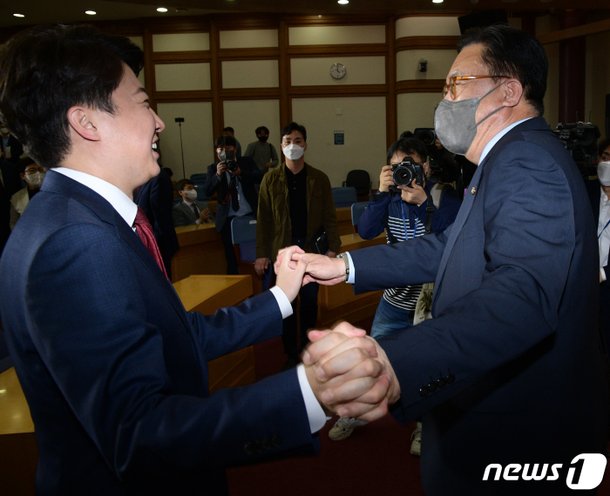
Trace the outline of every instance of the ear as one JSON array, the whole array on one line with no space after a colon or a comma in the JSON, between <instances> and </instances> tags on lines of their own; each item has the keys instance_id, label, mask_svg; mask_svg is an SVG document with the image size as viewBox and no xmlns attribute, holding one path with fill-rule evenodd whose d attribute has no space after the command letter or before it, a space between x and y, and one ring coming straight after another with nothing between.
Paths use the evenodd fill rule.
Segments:
<instances>
[{"instance_id":1,"label":"ear","mask_svg":"<svg viewBox=\"0 0 610 496\"><path fill-rule=\"evenodd\" d=\"M67 117L70 128L84 139L91 141L97 141L100 139L97 128L94 123L95 110L87 107L75 106L69 109L67 113Z\"/></svg>"},{"instance_id":2,"label":"ear","mask_svg":"<svg viewBox=\"0 0 610 496\"><path fill-rule=\"evenodd\" d=\"M520 82L516 79L511 79L504 83L504 102L508 106L513 107L517 105L521 100L523 96L523 88Z\"/></svg>"}]
</instances>

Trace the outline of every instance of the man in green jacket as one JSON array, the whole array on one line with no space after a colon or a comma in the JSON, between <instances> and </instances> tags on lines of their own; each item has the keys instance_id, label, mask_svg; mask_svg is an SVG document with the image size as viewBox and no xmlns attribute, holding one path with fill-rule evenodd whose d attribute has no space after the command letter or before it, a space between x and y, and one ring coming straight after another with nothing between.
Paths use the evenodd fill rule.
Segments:
<instances>
[{"instance_id":1,"label":"man in green jacket","mask_svg":"<svg viewBox=\"0 0 610 496\"><path fill-rule=\"evenodd\" d=\"M255 271L262 276L277 256L278 249L296 244L307 252L321 253L330 256L335 256L341 245L337 229L335 206L332 197L330 182L326 174L306 163L303 155L307 147L307 134L304 126L291 122L281 132L281 145L285 160L283 166L272 169L264 176L260 187L257 219ZM307 342L306 331L316 325L318 284L308 284L302 288L299 297L300 311L294 313L292 317L284 320L283 343L288 359L288 364L296 363L300 352ZM299 315L298 328L295 315Z\"/></svg>"}]
</instances>

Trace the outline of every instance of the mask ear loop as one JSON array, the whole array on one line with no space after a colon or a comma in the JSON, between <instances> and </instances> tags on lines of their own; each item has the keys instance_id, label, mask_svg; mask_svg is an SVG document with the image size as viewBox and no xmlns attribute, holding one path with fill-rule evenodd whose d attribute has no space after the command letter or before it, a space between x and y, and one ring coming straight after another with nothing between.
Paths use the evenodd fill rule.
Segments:
<instances>
[{"instance_id":1,"label":"mask ear loop","mask_svg":"<svg viewBox=\"0 0 610 496\"><path fill-rule=\"evenodd\" d=\"M483 122L490 117L502 109L505 106L501 106L491 112L486 116L479 121L475 123L475 127L477 127ZM479 104L481 100L490 94L504 84L504 82L503 82L491 89L486 93L480 97L478 99L477 105Z\"/></svg>"}]
</instances>

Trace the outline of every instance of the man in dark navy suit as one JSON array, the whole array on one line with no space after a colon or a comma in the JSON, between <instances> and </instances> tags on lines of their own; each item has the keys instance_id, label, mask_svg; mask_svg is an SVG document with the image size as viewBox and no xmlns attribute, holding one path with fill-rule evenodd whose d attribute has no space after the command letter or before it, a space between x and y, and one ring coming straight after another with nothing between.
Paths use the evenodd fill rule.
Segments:
<instances>
[{"instance_id":1,"label":"man in dark navy suit","mask_svg":"<svg viewBox=\"0 0 610 496\"><path fill-rule=\"evenodd\" d=\"M329 351L324 363L292 369L245 387L208 393L208 360L282 333L282 324L301 285L304 266L277 265L277 285L234 308L222 309L212 316L186 312L170 282L159 268L160 256L151 229L142 218L131 194L159 172L157 142L164 125L153 109L136 75L142 66L143 52L126 38L109 36L87 26L54 26L23 31L4 45L0 54L0 110L3 120L40 164L50 168L40 192L32 200L9 239L0 262L0 316L14 363L34 421L39 453L36 481L38 495L227 495L224 467L290 452L315 449L318 444L315 434L324 424L329 411L374 419L386 412L389 377L371 345L362 335L336 332L319 343ZM144 236L156 258L139 240Z\"/></svg>"},{"instance_id":2,"label":"man in dark navy suit","mask_svg":"<svg viewBox=\"0 0 610 496\"><path fill-rule=\"evenodd\" d=\"M308 261L309 277L327 285L348 279L360 291L436 280L432 319L380 341L400 382L401 400L395 405L396 413L410 419L423 418L421 471L427 496L498 495L551 495L574 494L570 486L593 490L603 478L607 437L607 380L604 355L597 325L598 268L596 233L584 186L576 165L542 118L548 64L542 46L525 32L499 25L466 34L446 80L445 95L435 111L435 129L440 140L449 151L462 155L478 166L453 225L443 232L400 243L354 251L337 260L306 254L294 258ZM307 359L316 357L315 344L308 352Z\"/></svg>"}]
</instances>

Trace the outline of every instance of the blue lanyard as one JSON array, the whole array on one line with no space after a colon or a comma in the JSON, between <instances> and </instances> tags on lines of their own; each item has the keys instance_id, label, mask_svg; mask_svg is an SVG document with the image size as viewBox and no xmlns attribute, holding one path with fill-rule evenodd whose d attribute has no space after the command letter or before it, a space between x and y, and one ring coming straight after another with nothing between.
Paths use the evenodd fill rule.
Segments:
<instances>
[{"instance_id":1,"label":"blue lanyard","mask_svg":"<svg viewBox=\"0 0 610 496\"><path fill-rule=\"evenodd\" d=\"M603 233L610 223L610 218L606 223L605 225L599 233L598 235L598 239L600 238Z\"/></svg>"},{"instance_id":2,"label":"blue lanyard","mask_svg":"<svg viewBox=\"0 0 610 496\"><path fill-rule=\"evenodd\" d=\"M401 215L403 222L404 240L405 240L409 239L408 234L408 229L410 226L410 219L406 218L405 211L405 203L401 198L400 202L401 206Z\"/></svg>"}]
</instances>

